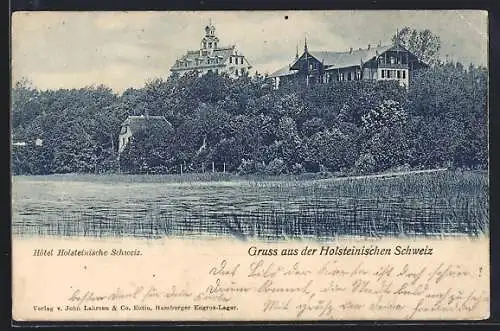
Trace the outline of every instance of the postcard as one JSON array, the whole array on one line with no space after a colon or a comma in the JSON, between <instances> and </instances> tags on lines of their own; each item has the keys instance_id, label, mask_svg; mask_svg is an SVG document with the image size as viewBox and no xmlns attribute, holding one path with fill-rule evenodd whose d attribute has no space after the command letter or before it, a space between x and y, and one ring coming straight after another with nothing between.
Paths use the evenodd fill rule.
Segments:
<instances>
[{"instance_id":1,"label":"postcard","mask_svg":"<svg viewBox=\"0 0 500 331\"><path fill-rule=\"evenodd\" d=\"M488 12L468 10L410 11L352 11L16 12L12 15L12 74L11 139L12 201L12 312L14 321L321 321L352 320L483 320L490 315L488 137Z\"/></svg>"}]
</instances>

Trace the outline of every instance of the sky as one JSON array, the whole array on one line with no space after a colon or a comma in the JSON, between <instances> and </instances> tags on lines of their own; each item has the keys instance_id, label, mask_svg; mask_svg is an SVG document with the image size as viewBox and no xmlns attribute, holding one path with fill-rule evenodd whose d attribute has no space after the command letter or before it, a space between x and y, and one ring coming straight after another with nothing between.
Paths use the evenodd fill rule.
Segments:
<instances>
[{"instance_id":1,"label":"sky","mask_svg":"<svg viewBox=\"0 0 500 331\"><path fill-rule=\"evenodd\" d=\"M486 66L488 61L488 45L487 12L482 11L292 11L170 12L15 12L12 17L12 83L26 77L38 89L78 88L86 86L105 84L118 93L130 87L139 88L149 79L169 77L172 64L187 51L199 49L204 27L212 20L221 45L235 44L240 53L245 55L255 70L261 73L271 72L290 63L294 58L297 44L301 53L306 37L309 50L347 51L350 47L357 49L380 43L388 44L398 28L405 26L418 30L427 28L441 37L441 57L467 64L471 63Z\"/></svg>"}]
</instances>

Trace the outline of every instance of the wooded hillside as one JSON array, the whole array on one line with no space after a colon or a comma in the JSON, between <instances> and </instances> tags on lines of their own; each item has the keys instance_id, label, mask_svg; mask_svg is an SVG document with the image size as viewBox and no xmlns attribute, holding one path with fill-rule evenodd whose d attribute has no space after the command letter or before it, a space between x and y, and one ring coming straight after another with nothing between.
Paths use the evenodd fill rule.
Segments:
<instances>
[{"instance_id":1,"label":"wooded hillside","mask_svg":"<svg viewBox=\"0 0 500 331\"><path fill-rule=\"evenodd\" d=\"M445 166L475 168L487 168L487 82L488 74L486 68L470 66L466 68L458 62L437 65L418 74L407 91L394 82L349 81L303 87L286 86L275 91L260 74L233 79L223 75L208 74L200 77L195 73L184 76L152 80L139 89L129 89L119 95L104 86L39 91L27 81L18 82L12 91L12 140L26 142L27 146L12 146L12 170L14 174L95 173L122 171L132 173L179 173L181 164L185 172L212 171L212 161L217 171L222 171L224 165L229 172L278 174L325 171L351 173L371 173L396 167L429 168ZM152 130L134 136L118 160L118 139L121 123L130 115L163 115L173 126L175 132L166 134ZM35 146L34 141L38 138L43 140L42 146Z\"/></svg>"}]
</instances>

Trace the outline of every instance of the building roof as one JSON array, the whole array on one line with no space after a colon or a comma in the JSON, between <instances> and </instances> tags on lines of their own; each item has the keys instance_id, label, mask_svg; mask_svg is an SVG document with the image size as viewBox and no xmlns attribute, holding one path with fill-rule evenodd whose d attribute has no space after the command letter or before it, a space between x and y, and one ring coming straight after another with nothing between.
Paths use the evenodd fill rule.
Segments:
<instances>
[{"instance_id":1,"label":"building roof","mask_svg":"<svg viewBox=\"0 0 500 331\"><path fill-rule=\"evenodd\" d=\"M381 54L393 47L392 45L390 46L386 46L370 47L370 49L360 49L344 52L316 51L312 51L308 53L318 60L322 62L328 69L333 68L342 68L360 65L362 63L366 62L370 60L379 54Z\"/></svg>"},{"instance_id":2,"label":"building roof","mask_svg":"<svg viewBox=\"0 0 500 331\"><path fill-rule=\"evenodd\" d=\"M340 52L324 51L308 51L307 53L323 63L325 70L330 70L340 68L345 68L354 66L358 66L369 61L378 55L382 54L387 51L393 49L406 50L405 48L399 45L386 45L382 46L379 46L362 49L354 49L351 51ZM297 70L290 70L290 67L293 67L298 60L297 58L292 64L282 68L272 73L269 77L278 77L292 75L297 73Z\"/></svg>"},{"instance_id":3,"label":"building roof","mask_svg":"<svg viewBox=\"0 0 500 331\"><path fill-rule=\"evenodd\" d=\"M156 116L142 115L140 116L128 116L122 124L122 134L124 128L128 126L132 134L132 135L138 132L144 131L152 126L162 128L160 129L168 130L172 129L172 125L166 120L164 116Z\"/></svg>"},{"instance_id":4,"label":"building roof","mask_svg":"<svg viewBox=\"0 0 500 331\"><path fill-rule=\"evenodd\" d=\"M214 49L211 55L208 51L206 55L200 55L200 50L189 51L179 59L175 62L171 69L175 70L178 69L180 70L193 69L197 67L214 66L219 64L223 64L234 51L235 49L235 45L225 47L221 47ZM214 61L218 57L218 61L212 63L212 58ZM187 62L187 66L183 65Z\"/></svg>"},{"instance_id":5,"label":"building roof","mask_svg":"<svg viewBox=\"0 0 500 331\"><path fill-rule=\"evenodd\" d=\"M292 70L290 69L290 65L287 65L277 70L268 76L271 78L285 76L294 75L299 71L297 70Z\"/></svg>"}]
</instances>

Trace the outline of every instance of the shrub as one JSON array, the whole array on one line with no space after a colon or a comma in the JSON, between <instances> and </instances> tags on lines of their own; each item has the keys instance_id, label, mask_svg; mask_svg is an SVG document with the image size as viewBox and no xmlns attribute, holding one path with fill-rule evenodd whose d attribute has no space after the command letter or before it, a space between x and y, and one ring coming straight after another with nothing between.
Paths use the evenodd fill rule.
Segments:
<instances>
[{"instance_id":1,"label":"shrub","mask_svg":"<svg viewBox=\"0 0 500 331\"><path fill-rule=\"evenodd\" d=\"M355 172L361 174L370 173L375 171L377 165L375 160L372 154L368 153L366 153L361 155L355 163Z\"/></svg>"},{"instance_id":2,"label":"shrub","mask_svg":"<svg viewBox=\"0 0 500 331\"><path fill-rule=\"evenodd\" d=\"M295 163L292 167L291 172L296 175L301 174L305 172L305 170L302 164L300 163Z\"/></svg>"},{"instance_id":3,"label":"shrub","mask_svg":"<svg viewBox=\"0 0 500 331\"><path fill-rule=\"evenodd\" d=\"M272 175L279 175L288 173L288 170L286 165L282 158L274 158L266 167L266 173Z\"/></svg>"}]
</instances>

